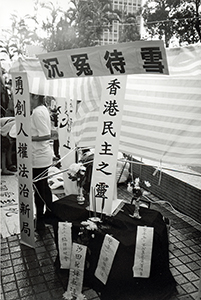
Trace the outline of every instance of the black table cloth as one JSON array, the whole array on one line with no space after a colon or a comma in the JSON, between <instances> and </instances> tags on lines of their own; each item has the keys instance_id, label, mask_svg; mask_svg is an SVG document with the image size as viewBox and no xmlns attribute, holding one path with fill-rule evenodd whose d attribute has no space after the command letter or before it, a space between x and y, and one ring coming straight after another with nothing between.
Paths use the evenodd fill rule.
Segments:
<instances>
[{"instance_id":1,"label":"black table cloth","mask_svg":"<svg viewBox=\"0 0 201 300\"><path fill-rule=\"evenodd\" d=\"M140 299L144 300L157 299L169 299L164 297L172 291L175 287L175 281L169 269L169 248L167 228L162 216L160 212L142 207L140 207L140 211L141 219L133 219L128 215L134 213L134 206L130 204L125 204L122 210L115 216L104 216L103 221L93 236L86 229L80 236L81 227L80 223L89 218L89 211L86 210L87 202L82 206L77 204L76 195L71 195L54 202L53 207L53 211L56 216L58 221L65 221L72 222L72 227L73 241L82 243L86 245L88 249L86 258L85 275L85 284L96 290L101 292L102 298L110 300L114 299ZM152 253L150 278L134 278L132 269L134 262L134 254L137 230L137 226L146 226L154 228L153 246ZM106 285L102 284L94 275L97 265L101 248L105 234L110 234L120 242L113 263ZM58 246L58 222L54 226L56 243ZM126 298L122 296L126 294Z\"/></svg>"}]
</instances>

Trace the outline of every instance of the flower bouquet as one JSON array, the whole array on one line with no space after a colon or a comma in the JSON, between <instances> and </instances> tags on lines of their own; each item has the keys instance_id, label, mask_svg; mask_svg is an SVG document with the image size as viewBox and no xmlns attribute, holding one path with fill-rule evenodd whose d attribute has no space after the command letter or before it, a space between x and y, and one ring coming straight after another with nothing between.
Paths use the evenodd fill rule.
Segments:
<instances>
[{"instance_id":1,"label":"flower bouquet","mask_svg":"<svg viewBox=\"0 0 201 300\"><path fill-rule=\"evenodd\" d=\"M138 178L136 178L133 184L133 182L128 183L127 187L127 191L130 192L132 192L133 196L131 201L132 202L130 203L135 205L135 210L133 215L129 215L134 218L140 219L142 217L139 214L140 203L140 199L143 194L143 192L140 186L140 179ZM151 185L148 181L144 181L144 184L148 187L152 186Z\"/></svg>"},{"instance_id":2,"label":"flower bouquet","mask_svg":"<svg viewBox=\"0 0 201 300\"><path fill-rule=\"evenodd\" d=\"M84 204L85 199L83 195L83 186L85 182L86 167L81 163L74 163L72 164L71 164L67 172L69 179L73 181L77 181L78 192L78 196L77 199L79 204Z\"/></svg>"},{"instance_id":3,"label":"flower bouquet","mask_svg":"<svg viewBox=\"0 0 201 300\"><path fill-rule=\"evenodd\" d=\"M140 183L140 179L136 177L134 182L129 182L127 186L127 191L132 193L133 194L133 198L132 201L137 199L141 197L144 193L141 188ZM151 185L149 181L144 181L144 185L147 187L150 187Z\"/></svg>"}]
</instances>

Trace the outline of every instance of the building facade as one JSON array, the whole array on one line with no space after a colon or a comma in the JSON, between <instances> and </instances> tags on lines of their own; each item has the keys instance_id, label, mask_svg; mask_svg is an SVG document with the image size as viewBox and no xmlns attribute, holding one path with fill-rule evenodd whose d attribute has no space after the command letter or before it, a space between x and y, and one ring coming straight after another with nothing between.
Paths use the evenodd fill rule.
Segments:
<instances>
[{"instance_id":1,"label":"building facade","mask_svg":"<svg viewBox=\"0 0 201 300\"><path fill-rule=\"evenodd\" d=\"M113 21L112 30L110 31L109 29L105 29L103 33L103 37L101 43L102 45L107 44L112 44L117 43L119 39L120 31L125 24L124 21L124 16L129 13L134 14L141 8L142 4L142 0L112 0L113 10L118 10L122 12L122 22L117 21ZM137 24L139 27L139 32L141 32L142 20L141 16L137 17Z\"/></svg>"}]
</instances>

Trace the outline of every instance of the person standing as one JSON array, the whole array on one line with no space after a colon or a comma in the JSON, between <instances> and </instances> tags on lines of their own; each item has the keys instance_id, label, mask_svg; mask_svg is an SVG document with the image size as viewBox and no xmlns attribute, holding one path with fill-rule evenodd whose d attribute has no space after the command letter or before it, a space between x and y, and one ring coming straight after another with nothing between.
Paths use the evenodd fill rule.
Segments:
<instances>
[{"instance_id":1,"label":"person standing","mask_svg":"<svg viewBox=\"0 0 201 300\"><path fill-rule=\"evenodd\" d=\"M15 152L16 144L16 138L15 121L15 117L2 117L4 118L0 118L0 125L1 145L1 175L14 175L16 171L17 173L17 168L13 163L13 156L15 155L16 158L16 150ZM15 132L15 136L11 135L11 133Z\"/></svg>"},{"instance_id":2,"label":"person standing","mask_svg":"<svg viewBox=\"0 0 201 300\"><path fill-rule=\"evenodd\" d=\"M31 116L31 123L32 145L32 160L33 176L33 180L40 177L42 175L48 176L48 168L52 165L53 153L52 148L50 144L51 136L51 123L49 111L45 105L45 100L44 96L40 95L30 94ZM46 216L50 216L52 208L52 193L50 188L48 184L47 178L34 182L34 194L36 209L36 230L39 231L45 229L45 225L44 221ZM44 208L46 205L46 211L44 215Z\"/></svg>"}]
</instances>

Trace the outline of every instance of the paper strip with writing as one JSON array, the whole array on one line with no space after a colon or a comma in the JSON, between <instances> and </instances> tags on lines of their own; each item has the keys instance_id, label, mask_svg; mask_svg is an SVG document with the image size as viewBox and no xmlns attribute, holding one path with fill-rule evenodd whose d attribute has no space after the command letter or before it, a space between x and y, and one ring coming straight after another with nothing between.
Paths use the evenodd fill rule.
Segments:
<instances>
[{"instance_id":1,"label":"paper strip with writing","mask_svg":"<svg viewBox=\"0 0 201 300\"><path fill-rule=\"evenodd\" d=\"M108 278L113 262L115 255L119 245L119 241L107 234L106 234L103 242L99 258L98 265L95 272L95 276L104 284L106 284Z\"/></svg>"},{"instance_id":2,"label":"paper strip with writing","mask_svg":"<svg viewBox=\"0 0 201 300\"><path fill-rule=\"evenodd\" d=\"M64 222L59 222L58 235L59 254L61 269L69 269L70 267L71 254L72 246L72 237L71 233L72 223Z\"/></svg>"},{"instance_id":3,"label":"paper strip with writing","mask_svg":"<svg viewBox=\"0 0 201 300\"><path fill-rule=\"evenodd\" d=\"M140 277L147 278L150 276L151 262L152 254L153 240L154 228L150 227L146 227L138 226L137 229L136 245L134 261L133 272L133 277Z\"/></svg>"},{"instance_id":4,"label":"paper strip with writing","mask_svg":"<svg viewBox=\"0 0 201 300\"><path fill-rule=\"evenodd\" d=\"M87 247L83 245L75 243L73 243L72 251L71 256L71 260L70 269L68 286L67 291L70 295L77 298L78 295L81 294L82 290L84 273L84 269L85 263L86 253Z\"/></svg>"}]
</instances>

